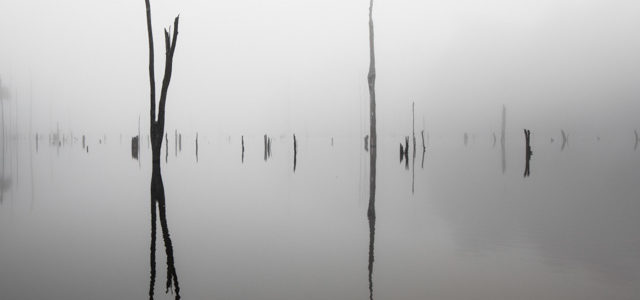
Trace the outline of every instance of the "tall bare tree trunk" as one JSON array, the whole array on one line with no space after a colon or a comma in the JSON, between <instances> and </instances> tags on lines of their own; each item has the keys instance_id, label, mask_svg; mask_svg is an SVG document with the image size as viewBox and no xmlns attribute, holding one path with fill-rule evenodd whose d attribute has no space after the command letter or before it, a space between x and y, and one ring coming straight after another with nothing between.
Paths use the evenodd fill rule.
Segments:
<instances>
[{"instance_id":1,"label":"tall bare tree trunk","mask_svg":"<svg viewBox=\"0 0 640 300\"><path fill-rule=\"evenodd\" d=\"M152 153L152 175L150 191L151 195L151 232L150 263L151 269L149 293L149 298L153 300L155 281L155 250L156 206L158 209L160 217L160 221L167 259L167 268L166 293L173 287L173 292L175 292L175 299L180 299L180 291L173 253L173 248L169 232L166 216L166 202L163 183L161 173L161 150L164 133L165 117L165 110L167 94L171 78L173 58L174 55L178 32L179 16L175 18L174 22L173 37L171 38L168 30L164 29L166 55L164 75L162 84L157 117L156 116L155 88L153 36L151 22L151 12L149 0L145 0L149 49L149 69L150 91L150 134Z\"/></svg>"},{"instance_id":2,"label":"tall bare tree trunk","mask_svg":"<svg viewBox=\"0 0 640 300\"><path fill-rule=\"evenodd\" d=\"M370 150L370 173L369 188L370 186L369 203L367 213L370 231L368 275L369 285L370 299L373 300L373 282L372 278L373 274L374 252L375 228L376 215L375 210L376 175L377 143L376 120L375 82L376 77L375 62L374 35L373 18L372 19L373 9L373 0L370 0L369 13L369 35L370 57L370 64L367 78L370 98L370 132L369 136Z\"/></svg>"}]
</instances>

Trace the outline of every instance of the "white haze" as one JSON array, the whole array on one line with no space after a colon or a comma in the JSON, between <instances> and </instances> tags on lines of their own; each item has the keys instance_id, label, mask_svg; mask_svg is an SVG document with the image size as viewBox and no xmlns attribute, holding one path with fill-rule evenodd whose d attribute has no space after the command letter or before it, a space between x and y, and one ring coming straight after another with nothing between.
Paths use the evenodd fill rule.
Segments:
<instances>
[{"instance_id":1,"label":"white haze","mask_svg":"<svg viewBox=\"0 0 640 300\"><path fill-rule=\"evenodd\" d=\"M464 131L485 134L498 129L502 104L507 105L509 129L527 128L554 135L562 128L582 136L631 132L639 126L637 114L640 109L640 2L620 0L526 0L448 1L379 0L374 3L377 73L378 129L381 134L407 134L411 129L411 102L416 101L416 124L432 132L459 134ZM164 59L162 28L171 25L174 17L180 13L180 28L167 107L167 129L215 135L298 133L304 135L364 135L368 130L368 95L366 77L368 66L368 0L180 1L151 1L156 53L156 81L161 82ZM19 95L8 107L20 120L19 130L26 133L29 116L29 83L33 83L33 130L45 133L60 124L61 129L90 134L135 134L139 115L145 128L148 122L148 59L144 1L119 0L105 1L69 0L1 0L0 5L0 74L3 83Z\"/></svg>"}]
</instances>

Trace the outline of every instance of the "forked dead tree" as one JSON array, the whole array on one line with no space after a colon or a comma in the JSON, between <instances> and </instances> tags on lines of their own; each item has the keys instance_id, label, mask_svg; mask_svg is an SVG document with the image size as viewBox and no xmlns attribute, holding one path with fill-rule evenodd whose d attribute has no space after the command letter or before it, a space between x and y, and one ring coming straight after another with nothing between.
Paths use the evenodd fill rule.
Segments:
<instances>
[{"instance_id":1,"label":"forked dead tree","mask_svg":"<svg viewBox=\"0 0 640 300\"><path fill-rule=\"evenodd\" d=\"M150 135L152 150L152 175L150 191L151 193L151 232L150 265L151 269L149 293L149 298L153 300L156 270L155 261L156 217L156 206L160 215L160 221L167 259L167 267L166 292L172 289L175 294L175 299L180 299L180 291L174 259L172 243L170 238L166 216L166 212L165 193L161 173L160 162L161 164L161 150L163 138L165 131L165 108L169 84L171 79L173 59L176 46L178 32L179 16L175 17L172 37L170 36L169 29L164 31L166 55L165 60L165 67L158 106L158 111L156 117L156 96L154 62L154 58L153 35L151 21L151 12L149 0L145 0L149 51L150 108Z\"/></svg>"}]
</instances>

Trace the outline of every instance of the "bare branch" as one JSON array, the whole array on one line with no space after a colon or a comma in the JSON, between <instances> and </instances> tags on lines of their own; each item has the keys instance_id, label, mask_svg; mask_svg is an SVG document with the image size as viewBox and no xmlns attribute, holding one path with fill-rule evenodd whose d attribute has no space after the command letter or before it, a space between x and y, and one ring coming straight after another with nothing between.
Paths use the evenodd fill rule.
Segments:
<instances>
[{"instance_id":1,"label":"bare branch","mask_svg":"<svg viewBox=\"0 0 640 300\"><path fill-rule=\"evenodd\" d=\"M149 0L145 0L146 9L147 29L148 33L149 53L149 69L150 91L150 125L153 126L155 119L155 87L154 64L154 52L153 37L151 21L151 12Z\"/></svg>"}]
</instances>

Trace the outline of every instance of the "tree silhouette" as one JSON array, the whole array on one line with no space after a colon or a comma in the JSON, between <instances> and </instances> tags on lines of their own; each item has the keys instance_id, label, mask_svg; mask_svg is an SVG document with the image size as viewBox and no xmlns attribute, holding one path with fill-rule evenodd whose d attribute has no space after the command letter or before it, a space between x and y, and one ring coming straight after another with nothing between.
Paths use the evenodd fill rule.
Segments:
<instances>
[{"instance_id":1,"label":"tree silhouette","mask_svg":"<svg viewBox=\"0 0 640 300\"><path fill-rule=\"evenodd\" d=\"M161 162L161 150L164 133L165 119L165 109L168 89L171 78L173 60L177 39L178 32L179 16L175 18L174 22L173 37L170 37L169 30L165 29L164 31L166 54L164 74L158 106L158 112L156 117L156 97L154 63L153 35L151 21L151 12L149 0L145 0L149 50L150 107L150 134L152 153L152 175L150 191L151 195L151 232L150 265L151 269L149 293L149 298L153 300L156 273L155 260L156 218L156 206L160 215L160 221L167 259L167 269L166 292L173 288L175 295L175 299L180 299L180 291L174 259L173 252L173 248L168 228L166 216L166 210L165 195L160 166Z\"/></svg>"}]
</instances>

